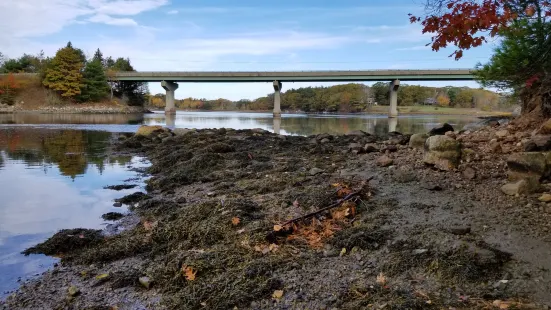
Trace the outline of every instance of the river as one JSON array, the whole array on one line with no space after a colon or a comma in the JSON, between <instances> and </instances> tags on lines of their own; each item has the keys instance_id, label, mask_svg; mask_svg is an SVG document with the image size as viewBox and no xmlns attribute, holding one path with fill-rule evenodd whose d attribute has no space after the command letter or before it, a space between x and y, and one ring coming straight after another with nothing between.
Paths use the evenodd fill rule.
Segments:
<instances>
[{"instance_id":1,"label":"river","mask_svg":"<svg viewBox=\"0 0 551 310\"><path fill-rule=\"evenodd\" d=\"M456 128L477 121L476 117L462 116L426 115L404 116L391 120L383 115L311 115L299 114L285 115L279 120L274 120L270 113L204 112L180 112L175 116L167 118L162 112L140 115L56 114L0 114L0 208L0 299L18 287L18 280L24 280L40 274L55 263L58 259L40 255L22 256L20 251L44 240L61 228L102 228L109 224L100 218L103 213L114 211L127 212L125 207L113 207L113 199L144 188L145 177L131 169L147 165L147 160L137 157L120 157L106 156L105 151L114 135L119 132L134 132L141 124L188 128L217 128L222 127L240 129L261 128L284 135L307 135L323 133L344 133L355 130L362 130L377 134L393 131L408 133L426 132L440 123L448 122ZM118 184L137 184L138 188L117 192L103 187Z\"/></svg>"}]
</instances>

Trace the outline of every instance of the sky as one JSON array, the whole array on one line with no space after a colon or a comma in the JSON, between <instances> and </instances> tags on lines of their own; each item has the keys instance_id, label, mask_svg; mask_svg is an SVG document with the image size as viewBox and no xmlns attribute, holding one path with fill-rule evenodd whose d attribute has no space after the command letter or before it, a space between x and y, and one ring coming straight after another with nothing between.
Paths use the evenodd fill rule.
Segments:
<instances>
[{"instance_id":1,"label":"sky","mask_svg":"<svg viewBox=\"0 0 551 310\"><path fill-rule=\"evenodd\" d=\"M0 0L0 52L9 57L18 57L24 53L35 54L42 50L49 57L70 41L90 57L98 47L105 56L128 57L137 71L248 71L401 69L456 68L472 68L479 62L486 62L495 46L495 42L468 51L459 62L449 57L454 48L433 52L426 44L430 42L430 35L423 34L419 25L409 23L408 14L423 14L423 0L281 0L277 1L225 0ZM181 99L189 97L213 99L226 98L234 100L264 96L273 90L270 83L217 84L195 83L180 83L176 98ZM476 82L408 82L414 84L440 86L450 85L478 87ZM284 89L312 86L327 86L339 83L286 83ZM159 83L150 83L150 93L164 92Z\"/></svg>"}]
</instances>

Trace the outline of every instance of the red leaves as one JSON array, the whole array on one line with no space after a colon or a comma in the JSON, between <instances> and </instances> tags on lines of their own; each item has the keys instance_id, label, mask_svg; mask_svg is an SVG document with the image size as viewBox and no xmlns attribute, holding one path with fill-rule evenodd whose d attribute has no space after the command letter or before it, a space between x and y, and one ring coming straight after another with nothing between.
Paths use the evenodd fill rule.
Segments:
<instances>
[{"instance_id":1,"label":"red leaves","mask_svg":"<svg viewBox=\"0 0 551 310\"><path fill-rule=\"evenodd\" d=\"M540 75L536 74L532 76L525 82L525 84L527 88L531 88L535 82L539 81L539 76Z\"/></svg>"},{"instance_id":2,"label":"red leaves","mask_svg":"<svg viewBox=\"0 0 551 310\"><path fill-rule=\"evenodd\" d=\"M510 0L485 0L481 1L459 0L450 0L445 7L447 10L438 15L432 15L426 16L423 20L410 14L409 19L411 23L420 22L423 27L422 32L433 34L431 46L434 51L447 47L448 44L452 44L458 48L451 56L455 56L456 60L462 58L464 50L479 46L486 42L486 37L480 34L486 32L492 37L498 35L500 30L506 28L509 22L518 17L518 14L509 9ZM528 7L524 14L531 17L534 13L533 7ZM546 6L550 1L542 1L542 5L551 8L551 6ZM551 16L551 10L546 10L546 16Z\"/></svg>"}]
</instances>

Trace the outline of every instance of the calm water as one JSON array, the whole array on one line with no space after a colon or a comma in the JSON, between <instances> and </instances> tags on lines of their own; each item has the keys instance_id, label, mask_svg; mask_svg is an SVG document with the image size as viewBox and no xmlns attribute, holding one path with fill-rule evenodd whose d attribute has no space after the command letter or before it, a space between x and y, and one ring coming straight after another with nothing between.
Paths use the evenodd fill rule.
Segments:
<instances>
[{"instance_id":1,"label":"calm water","mask_svg":"<svg viewBox=\"0 0 551 310\"><path fill-rule=\"evenodd\" d=\"M102 228L106 224L101 218L102 214L112 211L127 211L112 206L114 199L134 191L134 189L119 192L102 189L107 185L120 184L127 180L138 176L128 168L146 165L143 159L130 157L105 157L104 151L113 135L118 132L133 132L142 124L189 128L210 128L223 127L240 129L261 128L282 134L303 135L323 133L344 133L354 130L362 130L373 133L383 133L396 130L405 133L426 132L439 123L447 122L458 128L477 120L473 117L451 116L406 116L390 121L383 115L285 115L275 123L270 113L198 112L180 112L175 116L167 118L161 111L153 114L139 115L87 115L65 114L0 114L0 298L5 297L5 292L16 288L18 278L26 279L42 272L57 260L40 255L22 256L21 251L44 240L60 229L81 227L88 228ZM129 182L143 186L143 179Z\"/></svg>"},{"instance_id":2,"label":"calm water","mask_svg":"<svg viewBox=\"0 0 551 310\"><path fill-rule=\"evenodd\" d=\"M31 126L37 128L56 128L86 130L97 130L113 132L134 132L141 124L188 128L215 128L222 127L240 129L262 128L282 134L307 135L322 133L344 133L354 130L362 130L372 133L382 134L389 131L399 131L405 133L411 133L426 132L440 123L447 122L458 128L468 123L477 121L476 117L462 116L444 116L424 115L404 116L390 120L384 115L311 115L299 114L285 115L278 121L274 122L271 113L206 112L179 112L176 116L166 117L163 112L156 112L152 114L138 115L86 115L64 114L0 114L0 129L7 127Z\"/></svg>"},{"instance_id":3,"label":"calm water","mask_svg":"<svg viewBox=\"0 0 551 310\"><path fill-rule=\"evenodd\" d=\"M106 223L101 219L101 215L109 211L127 212L124 208L113 208L113 199L132 192L132 190L118 192L102 188L107 185L122 184L125 180L138 177L135 172L129 171L128 166L140 167L146 164L143 159L130 157L112 157L108 158L103 155L112 133L97 131L73 130L47 130L30 127L0 128L0 297L17 286L18 277L25 279L42 272L57 260L41 255L33 255L25 257L19 253L26 248L44 240L60 229L81 227L92 228L102 228ZM143 185L143 179L132 180L131 184Z\"/></svg>"}]
</instances>

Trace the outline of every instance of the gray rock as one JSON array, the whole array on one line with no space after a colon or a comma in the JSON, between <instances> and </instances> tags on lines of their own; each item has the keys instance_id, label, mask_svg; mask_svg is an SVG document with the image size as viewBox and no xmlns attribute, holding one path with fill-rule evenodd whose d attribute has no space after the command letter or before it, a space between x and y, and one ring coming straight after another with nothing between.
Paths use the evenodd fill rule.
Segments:
<instances>
[{"instance_id":1,"label":"gray rock","mask_svg":"<svg viewBox=\"0 0 551 310\"><path fill-rule=\"evenodd\" d=\"M450 170L456 168L461 157L461 147L459 142L445 135L436 135L428 138L425 143L424 147L425 151L423 159L425 163L433 165L442 170Z\"/></svg>"},{"instance_id":2,"label":"gray rock","mask_svg":"<svg viewBox=\"0 0 551 310\"><path fill-rule=\"evenodd\" d=\"M115 202L113 205L113 207L122 207L122 203L120 202Z\"/></svg>"},{"instance_id":3,"label":"gray rock","mask_svg":"<svg viewBox=\"0 0 551 310\"><path fill-rule=\"evenodd\" d=\"M184 128L175 128L174 130L173 128L173 133L177 136L181 136L191 132L193 132L196 130Z\"/></svg>"},{"instance_id":4,"label":"gray rock","mask_svg":"<svg viewBox=\"0 0 551 310\"><path fill-rule=\"evenodd\" d=\"M515 153L509 156L507 160L508 172L508 178L513 181L520 180L525 180L527 183L529 192L536 190L539 186L539 181L543 178L547 178L551 176L551 153L533 152L524 152L522 153Z\"/></svg>"},{"instance_id":5,"label":"gray rock","mask_svg":"<svg viewBox=\"0 0 551 310\"><path fill-rule=\"evenodd\" d=\"M324 172L325 171L319 168L317 168L313 167L315 168L310 169L309 174L313 176Z\"/></svg>"},{"instance_id":6,"label":"gray rock","mask_svg":"<svg viewBox=\"0 0 551 310\"><path fill-rule=\"evenodd\" d=\"M323 144L330 142L330 139L326 138L323 139L319 142Z\"/></svg>"},{"instance_id":7,"label":"gray rock","mask_svg":"<svg viewBox=\"0 0 551 310\"><path fill-rule=\"evenodd\" d=\"M462 174L465 179L471 180L475 178L476 176L476 172L473 168L467 167L463 172Z\"/></svg>"},{"instance_id":8,"label":"gray rock","mask_svg":"<svg viewBox=\"0 0 551 310\"><path fill-rule=\"evenodd\" d=\"M392 159L385 155L379 157L376 162L377 165L382 167L386 167L390 166L394 163Z\"/></svg>"},{"instance_id":9,"label":"gray rock","mask_svg":"<svg viewBox=\"0 0 551 310\"><path fill-rule=\"evenodd\" d=\"M528 182L524 180L520 180L518 181L513 183L509 183L502 186L501 189L502 192L507 195L514 196L518 194L522 194L528 192L529 186L528 187Z\"/></svg>"},{"instance_id":10,"label":"gray rock","mask_svg":"<svg viewBox=\"0 0 551 310\"><path fill-rule=\"evenodd\" d=\"M152 281L151 280L149 277L145 276L139 278L139 283L147 289L149 289L151 286Z\"/></svg>"}]
</instances>

